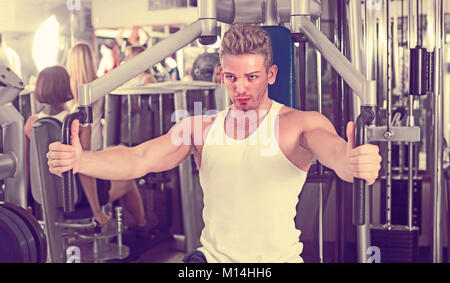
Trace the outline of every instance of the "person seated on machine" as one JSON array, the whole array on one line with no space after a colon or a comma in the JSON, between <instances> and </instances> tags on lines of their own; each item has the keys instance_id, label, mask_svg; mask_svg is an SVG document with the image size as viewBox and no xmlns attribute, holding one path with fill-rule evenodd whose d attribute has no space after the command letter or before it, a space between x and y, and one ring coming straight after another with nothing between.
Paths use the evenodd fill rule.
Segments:
<instances>
[{"instance_id":1,"label":"person seated on machine","mask_svg":"<svg viewBox=\"0 0 450 283\"><path fill-rule=\"evenodd\" d=\"M36 100L43 105L42 111L28 118L25 124L25 138L27 161L27 180L29 180L29 147L32 128L34 123L40 118L47 117L51 117L56 119L62 123L66 115L70 113L66 103L74 98L71 89L69 74L63 66L52 66L44 69L39 73L33 95ZM84 194L79 204L81 206L89 205L92 211L94 217L100 226L103 226L110 221L110 216L105 214L100 207L123 197L125 206L137 221L142 221L144 225L146 224L142 202L137 187L129 186L129 181L127 180L112 182L88 176L80 173L78 176L77 184L83 188ZM77 133L76 138L80 143L83 150L89 151L91 131L90 126L86 127L80 126L76 130Z\"/></svg>"},{"instance_id":2,"label":"person seated on machine","mask_svg":"<svg viewBox=\"0 0 450 283\"><path fill-rule=\"evenodd\" d=\"M91 46L85 42L78 42L70 49L67 62L67 67L70 78L71 87L74 98L70 103L71 111L75 111L78 104L78 84L87 84L97 79L95 58ZM135 235L140 239L146 239L149 235L150 225L147 221L144 210L143 202L136 182L133 178L129 180L111 181L111 188L117 188L121 191L127 191L123 199L124 206L132 215L136 223L135 226L129 227L128 231ZM98 100L91 105L93 110L93 122L91 130L91 151L95 151L100 150L103 146L103 137L101 125L101 121L104 111L104 98ZM114 200L121 197L114 195ZM115 189L111 192L115 194Z\"/></svg>"},{"instance_id":3,"label":"person seated on machine","mask_svg":"<svg viewBox=\"0 0 450 283\"><path fill-rule=\"evenodd\" d=\"M301 253L304 245L299 241L300 232L295 226L294 220L298 198L314 156L324 165L333 170L343 180L353 182L354 177L364 179L368 185L375 183L380 167L381 157L377 146L369 144L354 147L354 122L349 122L347 126L348 142L339 136L331 123L325 116L313 111L304 112L283 105L269 98L267 85L275 83L278 68L273 63L273 54L270 37L261 27L240 24L232 27L224 34L221 45L219 70L232 102L230 107L214 115L198 115L180 120L164 135L133 147L118 146L97 152L83 151L78 136L79 123L76 119L72 124L74 137L70 146L57 142L50 144L48 155L50 172L58 175L70 169L81 173L100 178L129 179L144 175L150 172L159 172L172 169L193 153L199 172L200 182L204 195L203 217L205 225L200 238L201 247L185 257L184 262L302 262Z\"/></svg>"}]
</instances>

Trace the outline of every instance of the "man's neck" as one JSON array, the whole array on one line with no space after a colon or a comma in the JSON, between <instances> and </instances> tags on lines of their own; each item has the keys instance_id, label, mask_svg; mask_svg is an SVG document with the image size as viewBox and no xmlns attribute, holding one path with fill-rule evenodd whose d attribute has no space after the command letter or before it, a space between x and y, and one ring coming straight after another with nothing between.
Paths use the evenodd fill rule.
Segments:
<instances>
[{"instance_id":1,"label":"man's neck","mask_svg":"<svg viewBox=\"0 0 450 283\"><path fill-rule=\"evenodd\" d=\"M257 107L257 109L252 109L247 111L237 110L232 109L236 107L231 107L225 120L225 129L229 136L240 136L236 133L244 134L246 138L254 131L258 128L259 124L264 120L273 104L273 100L267 98L262 104L261 102L261 107Z\"/></svg>"},{"instance_id":2,"label":"man's neck","mask_svg":"<svg viewBox=\"0 0 450 283\"><path fill-rule=\"evenodd\" d=\"M230 108L231 112L233 113L237 113L242 112L247 115L249 113L253 112L258 113L258 117L264 117L272 106L273 100L269 98L267 97L268 96L264 97L260 104L256 107L252 109L244 110L239 109L233 104ZM235 115L231 114L229 118L237 118Z\"/></svg>"}]
</instances>

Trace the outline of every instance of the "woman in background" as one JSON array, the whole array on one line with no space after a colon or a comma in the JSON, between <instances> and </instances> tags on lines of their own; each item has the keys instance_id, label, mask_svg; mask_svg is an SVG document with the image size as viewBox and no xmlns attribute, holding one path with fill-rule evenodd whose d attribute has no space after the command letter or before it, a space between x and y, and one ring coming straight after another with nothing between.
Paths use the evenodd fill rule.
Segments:
<instances>
[{"instance_id":1,"label":"woman in background","mask_svg":"<svg viewBox=\"0 0 450 283\"><path fill-rule=\"evenodd\" d=\"M79 42L70 49L68 57L67 67L70 78L70 84L74 99L68 103L70 112L74 112L78 106L78 84L87 84L98 78L96 71L96 65L91 47L87 43ZM91 104L93 113L93 117L91 141L91 151L97 151L103 149L103 142L101 125L101 121L104 110L104 99L103 97Z\"/></svg>"},{"instance_id":2,"label":"woman in background","mask_svg":"<svg viewBox=\"0 0 450 283\"><path fill-rule=\"evenodd\" d=\"M39 74L36 83L35 91L33 93L34 98L43 105L42 111L28 118L24 126L25 134L27 185L29 182L29 147L31 136L32 127L39 118L48 117L54 118L62 123L64 119L70 112L66 103L73 99L70 83L70 78L65 68L61 66L54 66L43 69ZM101 226L105 225L111 218L101 210L101 206L107 203L110 198L110 189L108 183L82 174L77 174L77 183L81 185L85 194L79 205L85 204L90 206L94 217ZM89 151L91 131L90 127L80 127L79 132L79 136L82 148Z\"/></svg>"},{"instance_id":3,"label":"woman in background","mask_svg":"<svg viewBox=\"0 0 450 283\"><path fill-rule=\"evenodd\" d=\"M100 52L102 55L97 72L97 76L100 77L107 73L111 71L115 68L120 65L122 59L119 48L115 41L111 40L106 40L102 45L101 43Z\"/></svg>"},{"instance_id":4,"label":"woman in background","mask_svg":"<svg viewBox=\"0 0 450 283\"><path fill-rule=\"evenodd\" d=\"M74 97L72 104L72 111L78 106L78 93L77 88L78 84L87 84L96 79L96 65L91 47L87 43L81 42L73 46L69 53L68 62L68 69L70 77L71 87ZM124 181L111 181L110 201L113 201L124 196L124 207L131 213L135 220L137 225L135 229L137 233L145 234L148 229L144 211L142 199L135 180L128 180ZM103 98L91 104L93 111L93 121L91 141L91 150L97 150L102 149L102 133L100 123L103 113L104 100Z\"/></svg>"}]
</instances>

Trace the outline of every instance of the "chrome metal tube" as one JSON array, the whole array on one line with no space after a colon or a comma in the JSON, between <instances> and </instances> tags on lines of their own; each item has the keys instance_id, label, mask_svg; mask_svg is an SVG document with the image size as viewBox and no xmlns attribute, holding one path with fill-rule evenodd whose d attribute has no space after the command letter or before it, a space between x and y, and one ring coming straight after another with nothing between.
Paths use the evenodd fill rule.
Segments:
<instances>
[{"instance_id":1,"label":"chrome metal tube","mask_svg":"<svg viewBox=\"0 0 450 283\"><path fill-rule=\"evenodd\" d=\"M308 17L303 16L299 16L298 21L300 25L301 32L305 34L308 39L321 53L339 74L355 92L360 97L362 105L376 105L376 95L373 94L376 92L376 87L373 81L367 81L363 75L357 70L343 54L339 52L335 46L331 43L325 35L318 30Z\"/></svg>"},{"instance_id":2,"label":"chrome metal tube","mask_svg":"<svg viewBox=\"0 0 450 283\"><path fill-rule=\"evenodd\" d=\"M160 42L143 52L134 57L125 63L116 68L102 77L88 84L82 84L78 86L79 100L80 107L89 105L147 69L151 66L161 61L171 54L175 52L179 49L185 46L200 36L202 31L202 21L200 20L191 24L164 40Z\"/></svg>"},{"instance_id":3,"label":"chrome metal tube","mask_svg":"<svg viewBox=\"0 0 450 283\"><path fill-rule=\"evenodd\" d=\"M279 22L277 10L277 1L275 0L266 0L264 1L263 10L263 24L267 26L274 26L279 24Z\"/></svg>"},{"instance_id":4,"label":"chrome metal tube","mask_svg":"<svg viewBox=\"0 0 450 283\"><path fill-rule=\"evenodd\" d=\"M11 154L1 154L0 152L0 180L2 180L11 177L15 173L16 169L16 161L13 155Z\"/></svg>"},{"instance_id":5,"label":"chrome metal tube","mask_svg":"<svg viewBox=\"0 0 450 283\"><path fill-rule=\"evenodd\" d=\"M320 263L323 263L323 183L321 182L319 183L318 198L319 203L318 214L318 219L319 225L318 223L319 253L319 259ZM316 74L317 78L318 94L318 112L322 114L322 66L321 62L322 58L320 52L316 51L316 58L317 70ZM318 166L318 174L323 176L323 165L319 163ZM320 31L320 18L316 20L316 26Z\"/></svg>"},{"instance_id":6,"label":"chrome metal tube","mask_svg":"<svg viewBox=\"0 0 450 283\"><path fill-rule=\"evenodd\" d=\"M229 24L244 23L260 23L264 22L264 14L261 9L265 2L269 2L273 1L276 2L276 8L273 12L277 17L279 22L289 22L291 15L299 15L298 13L294 14L292 12L292 6L306 8L301 11L307 11L308 15L314 18L320 17L321 11L321 0L307 0L309 1L301 0L248 0L220 0L216 1L217 9L217 20L221 22ZM301 13L301 15L306 15L305 13Z\"/></svg>"},{"instance_id":7,"label":"chrome metal tube","mask_svg":"<svg viewBox=\"0 0 450 283\"><path fill-rule=\"evenodd\" d=\"M134 146L132 144L132 100L131 95L127 95L126 100L127 98L127 126L128 134L127 132L128 142L128 146L130 147ZM135 127L138 125L134 125ZM122 132L121 135L122 137Z\"/></svg>"},{"instance_id":8,"label":"chrome metal tube","mask_svg":"<svg viewBox=\"0 0 450 283\"><path fill-rule=\"evenodd\" d=\"M235 1L233 0L219 0L221 1L216 1L217 11L217 17L218 21L225 23L233 23L235 19Z\"/></svg>"},{"instance_id":9,"label":"chrome metal tube","mask_svg":"<svg viewBox=\"0 0 450 283\"><path fill-rule=\"evenodd\" d=\"M182 187L181 192L181 201L183 214L182 215L184 227L184 233L186 237L185 244L186 252L190 252L197 248L197 233L196 235L199 220L195 214L195 197L193 179L191 158L186 158L178 167L180 179L180 183ZM186 91L180 90L175 92L174 101L175 110L187 109ZM180 111L175 111L176 121L179 121L183 118Z\"/></svg>"},{"instance_id":10,"label":"chrome metal tube","mask_svg":"<svg viewBox=\"0 0 450 283\"><path fill-rule=\"evenodd\" d=\"M442 112L443 84L442 80L443 76L443 66L444 62L443 57L444 35L443 26L444 28L444 21L443 0L434 1L435 31L435 74L434 81L435 85L434 98L434 135L433 139L434 159L433 163L434 171L433 182L432 180L433 196L433 262L442 262L441 222L442 204L442 189L443 149L442 145L443 139Z\"/></svg>"},{"instance_id":11,"label":"chrome metal tube","mask_svg":"<svg viewBox=\"0 0 450 283\"><path fill-rule=\"evenodd\" d=\"M376 21L375 9L367 7L368 3L365 0L366 9L365 18L365 22L364 26L365 28L365 32L364 45L366 58L365 69L366 78L369 80L373 80L376 79L375 73L376 57L376 47L375 45L377 41L376 36Z\"/></svg>"},{"instance_id":12,"label":"chrome metal tube","mask_svg":"<svg viewBox=\"0 0 450 283\"><path fill-rule=\"evenodd\" d=\"M418 42L417 24L417 20L418 14L416 4L416 0L409 0L409 4L408 9L409 7L408 24L409 29L408 36L408 44L410 49L416 47Z\"/></svg>"},{"instance_id":13,"label":"chrome metal tube","mask_svg":"<svg viewBox=\"0 0 450 283\"><path fill-rule=\"evenodd\" d=\"M73 223L59 222L55 222L55 227L61 228L80 229L91 229L97 227L97 225L95 221L91 221L91 222L85 224Z\"/></svg>"},{"instance_id":14,"label":"chrome metal tube","mask_svg":"<svg viewBox=\"0 0 450 283\"><path fill-rule=\"evenodd\" d=\"M349 26L349 34L351 58L352 63L355 69L361 74L366 82L365 68L363 67L362 52L363 46L361 46L362 38L361 1L357 0L351 0L347 2L347 15ZM357 238L358 262L363 263L367 261L367 250L371 244L370 235L371 208L370 197L370 194L366 185L364 189L365 198L364 225L357 225ZM352 111L354 120L359 116L361 109L361 103L364 101L370 101L376 104L376 92L364 94L364 99L359 99L356 97L357 93L354 89L352 99ZM369 97L370 94L373 97Z\"/></svg>"},{"instance_id":15,"label":"chrome metal tube","mask_svg":"<svg viewBox=\"0 0 450 283\"><path fill-rule=\"evenodd\" d=\"M363 46L361 46L361 42L365 42L362 39L361 1L357 0L350 0L347 5L350 43L351 61L353 65L360 73L365 74L365 68L363 68L362 52ZM361 106L361 101L354 95L352 97L353 117L357 117L359 115ZM373 100L376 101L376 96Z\"/></svg>"},{"instance_id":16,"label":"chrome metal tube","mask_svg":"<svg viewBox=\"0 0 450 283\"><path fill-rule=\"evenodd\" d=\"M117 221L117 244L119 252L119 257L123 256L123 241L122 237L123 231L123 222L122 218L123 214L123 209L121 206L117 206L115 209Z\"/></svg>"},{"instance_id":17,"label":"chrome metal tube","mask_svg":"<svg viewBox=\"0 0 450 283\"><path fill-rule=\"evenodd\" d=\"M386 131L390 132L391 125L392 121L392 92L391 85L392 71L390 61L391 63L391 41L389 41L389 35L391 31L390 25L389 10L389 1L385 1L384 5L380 24L381 30L384 34L384 37L387 39L386 50L383 54L383 66L385 78L386 102L386 127L387 127ZM386 222L388 229L391 229L392 209L392 143L389 139L387 142L387 166L386 181L387 185L386 192Z\"/></svg>"},{"instance_id":18,"label":"chrome metal tube","mask_svg":"<svg viewBox=\"0 0 450 283\"><path fill-rule=\"evenodd\" d=\"M164 127L164 109L163 104L164 102L163 95L160 94L158 98L159 98L159 136L163 136L165 132ZM160 188L161 192L164 192L165 190L165 182L161 182L160 184ZM161 172L159 173L163 176L167 173L163 172ZM185 109L187 109L186 107Z\"/></svg>"},{"instance_id":19,"label":"chrome metal tube","mask_svg":"<svg viewBox=\"0 0 450 283\"><path fill-rule=\"evenodd\" d=\"M209 37L208 41L217 37L217 15L216 0L198 0L198 19L201 23L202 27L201 36L204 37Z\"/></svg>"},{"instance_id":20,"label":"chrome metal tube","mask_svg":"<svg viewBox=\"0 0 450 283\"><path fill-rule=\"evenodd\" d=\"M411 142L408 143L409 151L408 158L409 162L408 171L408 229L411 231L413 228L413 181L414 183L413 176L413 162L414 154L413 156L414 148L414 144ZM414 118L413 114L414 102L414 96L410 94L409 101L409 126L414 126ZM415 165L418 166L418 164Z\"/></svg>"}]
</instances>

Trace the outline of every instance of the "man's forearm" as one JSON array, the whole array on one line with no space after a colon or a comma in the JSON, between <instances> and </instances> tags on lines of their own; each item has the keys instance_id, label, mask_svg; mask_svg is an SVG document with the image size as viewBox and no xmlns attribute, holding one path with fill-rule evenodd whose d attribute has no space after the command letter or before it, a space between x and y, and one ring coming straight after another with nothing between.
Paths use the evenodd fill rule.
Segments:
<instances>
[{"instance_id":1,"label":"man's forearm","mask_svg":"<svg viewBox=\"0 0 450 283\"><path fill-rule=\"evenodd\" d=\"M342 179L348 182L353 182L353 177L351 172L349 169L347 162L347 144L345 140L336 135L323 131L312 131L308 133L308 137L310 142L307 143L308 148L311 150L320 163L327 167L331 169Z\"/></svg>"},{"instance_id":2,"label":"man's forearm","mask_svg":"<svg viewBox=\"0 0 450 283\"><path fill-rule=\"evenodd\" d=\"M135 153L135 151L131 148L123 146L116 146L100 151L94 152L86 151L81 154L79 169L79 173L107 180L127 180L135 178L139 175L143 175L146 173L142 170L143 162L141 157Z\"/></svg>"}]
</instances>

